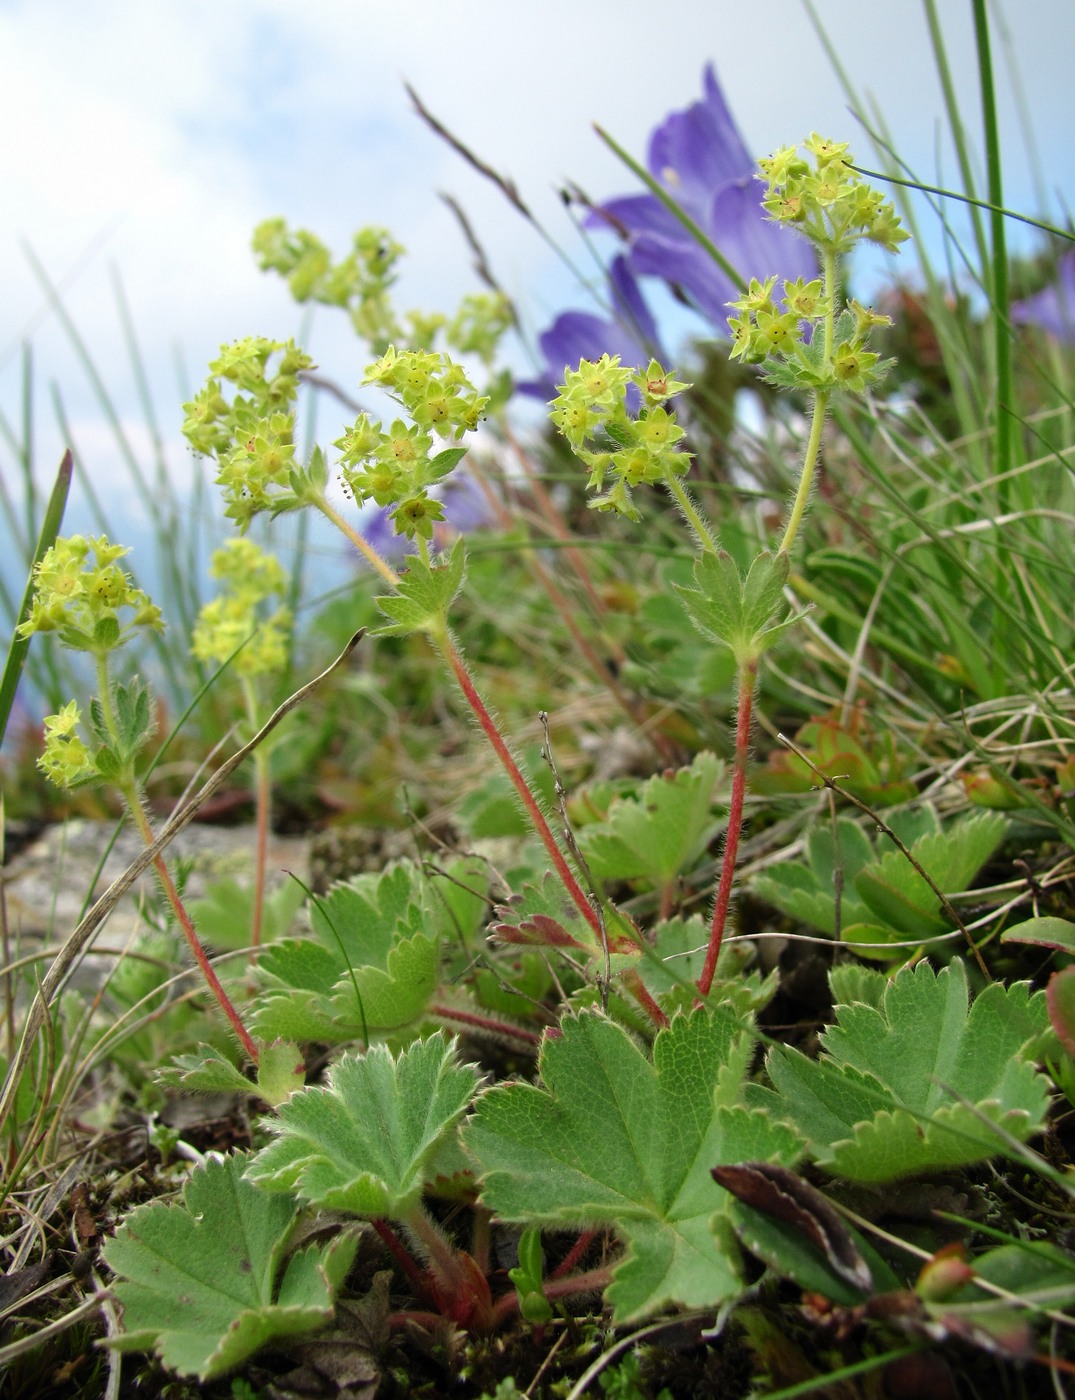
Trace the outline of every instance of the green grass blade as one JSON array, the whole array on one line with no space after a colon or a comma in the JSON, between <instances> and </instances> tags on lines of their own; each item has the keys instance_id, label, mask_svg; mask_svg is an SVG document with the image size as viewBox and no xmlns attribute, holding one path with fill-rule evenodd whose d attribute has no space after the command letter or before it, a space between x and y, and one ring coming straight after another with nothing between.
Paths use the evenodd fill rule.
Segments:
<instances>
[{"instance_id":1,"label":"green grass blade","mask_svg":"<svg viewBox=\"0 0 1075 1400\"><path fill-rule=\"evenodd\" d=\"M600 138L677 220L694 240L699 244L741 291L747 291L747 282L708 236L642 165L638 162L605 131L596 123L594 129Z\"/></svg>"},{"instance_id":2,"label":"green grass blade","mask_svg":"<svg viewBox=\"0 0 1075 1400\"><path fill-rule=\"evenodd\" d=\"M995 432L995 469L998 474L1007 473L1012 461L1015 404L1009 321L1008 265L1004 217L999 211L1003 205L1002 168L988 23L985 0L972 0L979 67L989 200L995 207L990 215L991 249L991 275L990 279L996 379ZM1003 514L1009 507L1008 481L1003 476L998 486L998 508ZM1032 503L1024 498L1022 504L1027 507Z\"/></svg>"},{"instance_id":3,"label":"green grass blade","mask_svg":"<svg viewBox=\"0 0 1075 1400\"><path fill-rule=\"evenodd\" d=\"M62 458L40 531L18 618L19 624L29 615L34 590L32 569L54 542L59 532L70 488L73 470L72 454L68 449ZM3 740L30 643L30 637L19 637L14 628L0 687L0 745Z\"/></svg>"}]
</instances>

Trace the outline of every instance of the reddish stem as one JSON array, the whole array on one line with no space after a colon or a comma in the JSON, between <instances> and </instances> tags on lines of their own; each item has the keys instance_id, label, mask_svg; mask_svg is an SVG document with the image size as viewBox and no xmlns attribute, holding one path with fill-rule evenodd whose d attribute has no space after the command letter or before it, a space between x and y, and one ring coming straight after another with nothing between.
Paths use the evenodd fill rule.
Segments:
<instances>
[{"instance_id":1,"label":"reddish stem","mask_svg":"<svg viewBox=\"0 0 1075 1400\"><path fill-rule=\"evenodd\" d=\"M697 985L700 996L709 995L721 947L730 902L743 815L751 723L758 668L756 659L739 668L739 690L731 798L720 880L716 898L705 964Z\"/></svg>"},{"instance_id":2,"label":"reddish stem","mask_svg":"<svg viewBox=\"0 0 1075 1400\"><path fill-rule=\"evenodd\" d=\"M632 969L624 973L624 985L657 1027L661 1029L666 1028L670 1023L667 1016L645 986L638 972Z\"/></svg>"},{"instance_id":3,"label":"reddish stem","mask_svg":"<svg viewBox=\"0 0 1075 1400\"><path fill-rule=\"evenodd\" d=\"M580 1233L565 1257L549 1276L549 1280L557 1280L567 1274L575 1267L597 1237L599 1232L595 1230L587 1230Z\"/></svg>"},{"instance_id":4,"label":"reddish stem","mask_svg":"<svg viewBox=\"0 0 1075 1400\"><path fill-rule=\"evenodd\" d=\"M528 1050L540 1046L542 1036L517 1026L475 1013L437 1003L429 1005L428 1010L430 1014L448 1022L474 1027L485 1031L501 1040L511 1040L522 1042Z\"/></svg>"},{"instance_id":5,"label":"reddish stem","mask_svg":"<svg viewBox=\"0 0 1075 1400\"><path fill-rule=\"evenodd\" d=\"M212 966L173 883L163 858L158 855L153 862L163 889L186 938L192 954L212 992L241 1042L246 1052L256 1066L259 1061L259 1052L234 1006L228 997Z\"/></svg>"},{"instance_id":6,"label":"reddish stem","mask_svg":"<svg viewBox=\"0 0 1075 1400\"><path fill-rule=\"evenodd\" d=\"M462 659L451 638L446 636L441 644L442 651L479 724L513 783L536 831L543 843L569 896L603 945L605 940L605 933L600 919L569 867L527 782L511 754L495 722L478 693Z\"/></svg>"},{"instance_id":7,"label":"reddish stem","mask_svg":"<svg viewBox=\"0 0 1075 1400\"><path fill-rule=\"evenodd\" d=\"M424 1270L420 1269L395 1232L384 1218L371 1218L371 1224L410 1281L419 1297L429 1297L429 1280Z\"/></svg>"},{"instance_id":8,"label":"reddish stem","mask_svg":"<svg viewBox=\"0 0 1075 1400\"><path fill-rule=\"evenodd\" d=\"M568 1277L544 1282L543 1291L546 1298L551 1300L586 1293L602 1292L611 1283L612 1269L607 1267L601 1267ZM493 1304L490 1331L494 1330L518 1310L519 1303L518 1292L513 1291L503 1295Z\"/></svg>"}]
</instances>

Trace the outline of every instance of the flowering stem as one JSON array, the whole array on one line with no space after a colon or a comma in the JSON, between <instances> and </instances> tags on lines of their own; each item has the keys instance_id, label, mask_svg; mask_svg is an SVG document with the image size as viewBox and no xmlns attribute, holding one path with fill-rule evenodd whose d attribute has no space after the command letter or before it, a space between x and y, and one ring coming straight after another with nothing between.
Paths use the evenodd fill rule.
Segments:
<instances>
[{"instance_id":1,"label":"flowering stem","mask_svg":"<svg viewBox=\"0 0 1075 1400\"><path fill-rule=\"evenodd\" d=\"M663 483L676 500L684 517L704 550L713 554L717 553L717 545L712 533L694 503L692 498L683 483L672 472L667 472Z\"/></svg>"},{"instance_id":2,"label":"flowering stem","mask_svg":"<svg viewBox=\"0 0 1075 1400\"><path fill-rule=\"evenodd\" d=\"M636 970L631 969L624 973L624 986L636 1000L658 1029L664 1029L670 1024L669 1018L645 986Z\"/></svg>"},{"instance_id":3,"label":"flowering stem","mask_svg":"<svg viewBox=\"0 0 1075 1400\"><path fill-rule=\"evenodd\" d=\"M434 638L435 644L451 670L480 726L510 778L540 839L544 845L569 896L604 946L605 935L600 918L578 883L556 841L545 817L525 778L514 759L492 716L477 691L461 656L446 627L441 636Z\"/></svg>"},{"instance_id":4,"label":"flowering stem","mask_svg":"<svg viewBox=\"0 0 1075 1400\"><path fill-rule=\"evenodd\" d=\"M739 665L739 692L731 798L721 873L715 904L705 964L697 985L700 996L708 995L713 981L726 923L735 870L738 846L742 827L749 742L758 669L757 658Z\"/></svg>"},{"instance_id":5,"label":"flowering stem","mask_svg":"<svg viewBox=\"0 0 1075 1400\"><path fill-rule=\"evenodd\" d=\"M172 880L162 856L157 855L153 863L162 889L186 938L192 954L209 987L252 1062L257 1065L259 1061L258 1049L219 980L200 941ZM153 845L154 835L136 786L133 782L120 785L120 789L145 845Z\"/></svg>"},{"instance_id":6,"label":"flowering stem","mask_svg":"<svg viewBox=\"0 0 1075 1400\"><path fill-rule=\"evenodd\" d=\"M780 547L781 551L789 554L805 511L820 453L821 438L831 391L819 388L814 394L813 417L796 495ZM832 366L835 335L835 307L837 287L837 257L833 248L825 247L822 256L823 285L822 294L827 308L822 323L823 345L823 367L827 372Z\"/></svg>"},{"instance_id":7,"label":"flowering stem","mask_svg":"<svg viewBox=\"0 0 1075 1400\"><path fill-rule=\"evenodd\" d=\"M319 496L312 502L345 536L390 586L395 587L399 584L399 577L391 567L358 531L354 530L348 523L323 496Z\"/></svg>"},{"instance_id":8,"label":"flowering stem","mask_svg":"<svg viewBox=\"0 0 1075 1400\"><path fill-rule=\"evenodd\" d=\"M251 1060L256 1065L259 1059L258 1050L218 978L199 939L171 878L162 856L158 855L153 862L162 889L188 942L192 953L208 985ZM155 838L133 771L133 766L128 763L127 769L114 780L146 846L151 846ZM107 653L97 653L96 664L100 706L105 725L118 753L122 751L121 736L114 709Z\"/></svg>"},{"instance_id":9,"label":"flowering stem","mask_svg":"<svg viewBox=\"0 0 1075 1400\"><path fill-rule=\"evenodd\" d=\"M780 548L784 552L790 552L803 517L810 492L820 451L821 437L829 400L829 390L816 390L814 397L813 417L798 488Z\"/></svg>"}]
</instances>

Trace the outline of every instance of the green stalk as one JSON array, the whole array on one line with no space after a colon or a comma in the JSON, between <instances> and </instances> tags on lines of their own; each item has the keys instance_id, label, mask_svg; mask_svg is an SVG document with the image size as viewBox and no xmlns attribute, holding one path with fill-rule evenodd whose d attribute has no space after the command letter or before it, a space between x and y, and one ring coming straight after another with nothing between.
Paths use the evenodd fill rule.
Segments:
<instances>
[{"instance_id":1,"label":"green stalk","mask_svg":"<svg viewBox=\"0 0 1075 1400\"><path fill-rule=\"evenodd\" d=\"M1009 324L1008 265L1004 218L1000 210L1003 203L1002 170L988 23L985 0L972 0L979 67L984 135L986 151L989 201L994 207L990 214L991 248L991 301L996 369L995 437L996 451L994 471L1003 477L998 483L998 510L1004 514L1009 508L1009 483L1003 476L1011 466L1014 395Z\"/></svg>"},{"instance_id":2,"label":"green stalk","mask_svg":"<svg viewBox=\"0 0 1075 1400\"><path fill-rule=\"evenodd\" d=\"M704 550L709 553L717 554L717 545L713 535L694 503L692 497L678 477L669 472L664 476L664 485L673 496L693 533Z\"/></svg>"}]
</instances>

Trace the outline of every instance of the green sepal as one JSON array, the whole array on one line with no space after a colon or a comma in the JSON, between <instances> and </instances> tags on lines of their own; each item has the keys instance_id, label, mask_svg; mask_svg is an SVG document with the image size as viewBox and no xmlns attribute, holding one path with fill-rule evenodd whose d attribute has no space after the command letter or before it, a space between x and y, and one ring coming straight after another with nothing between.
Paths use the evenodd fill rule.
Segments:
<instances>
[{"instance_id":1,"label":"green sepal","mask_svg":"<svg viewBox=\"0 0 1075 1400\"><path fill-rule=\"evenodd\" d=\"M453 447L445 449L438 453L429 461L427 469L430 481L439 480L450 473L464 457L469 449L465 447Z\"/></svg>"}]
</instances>

